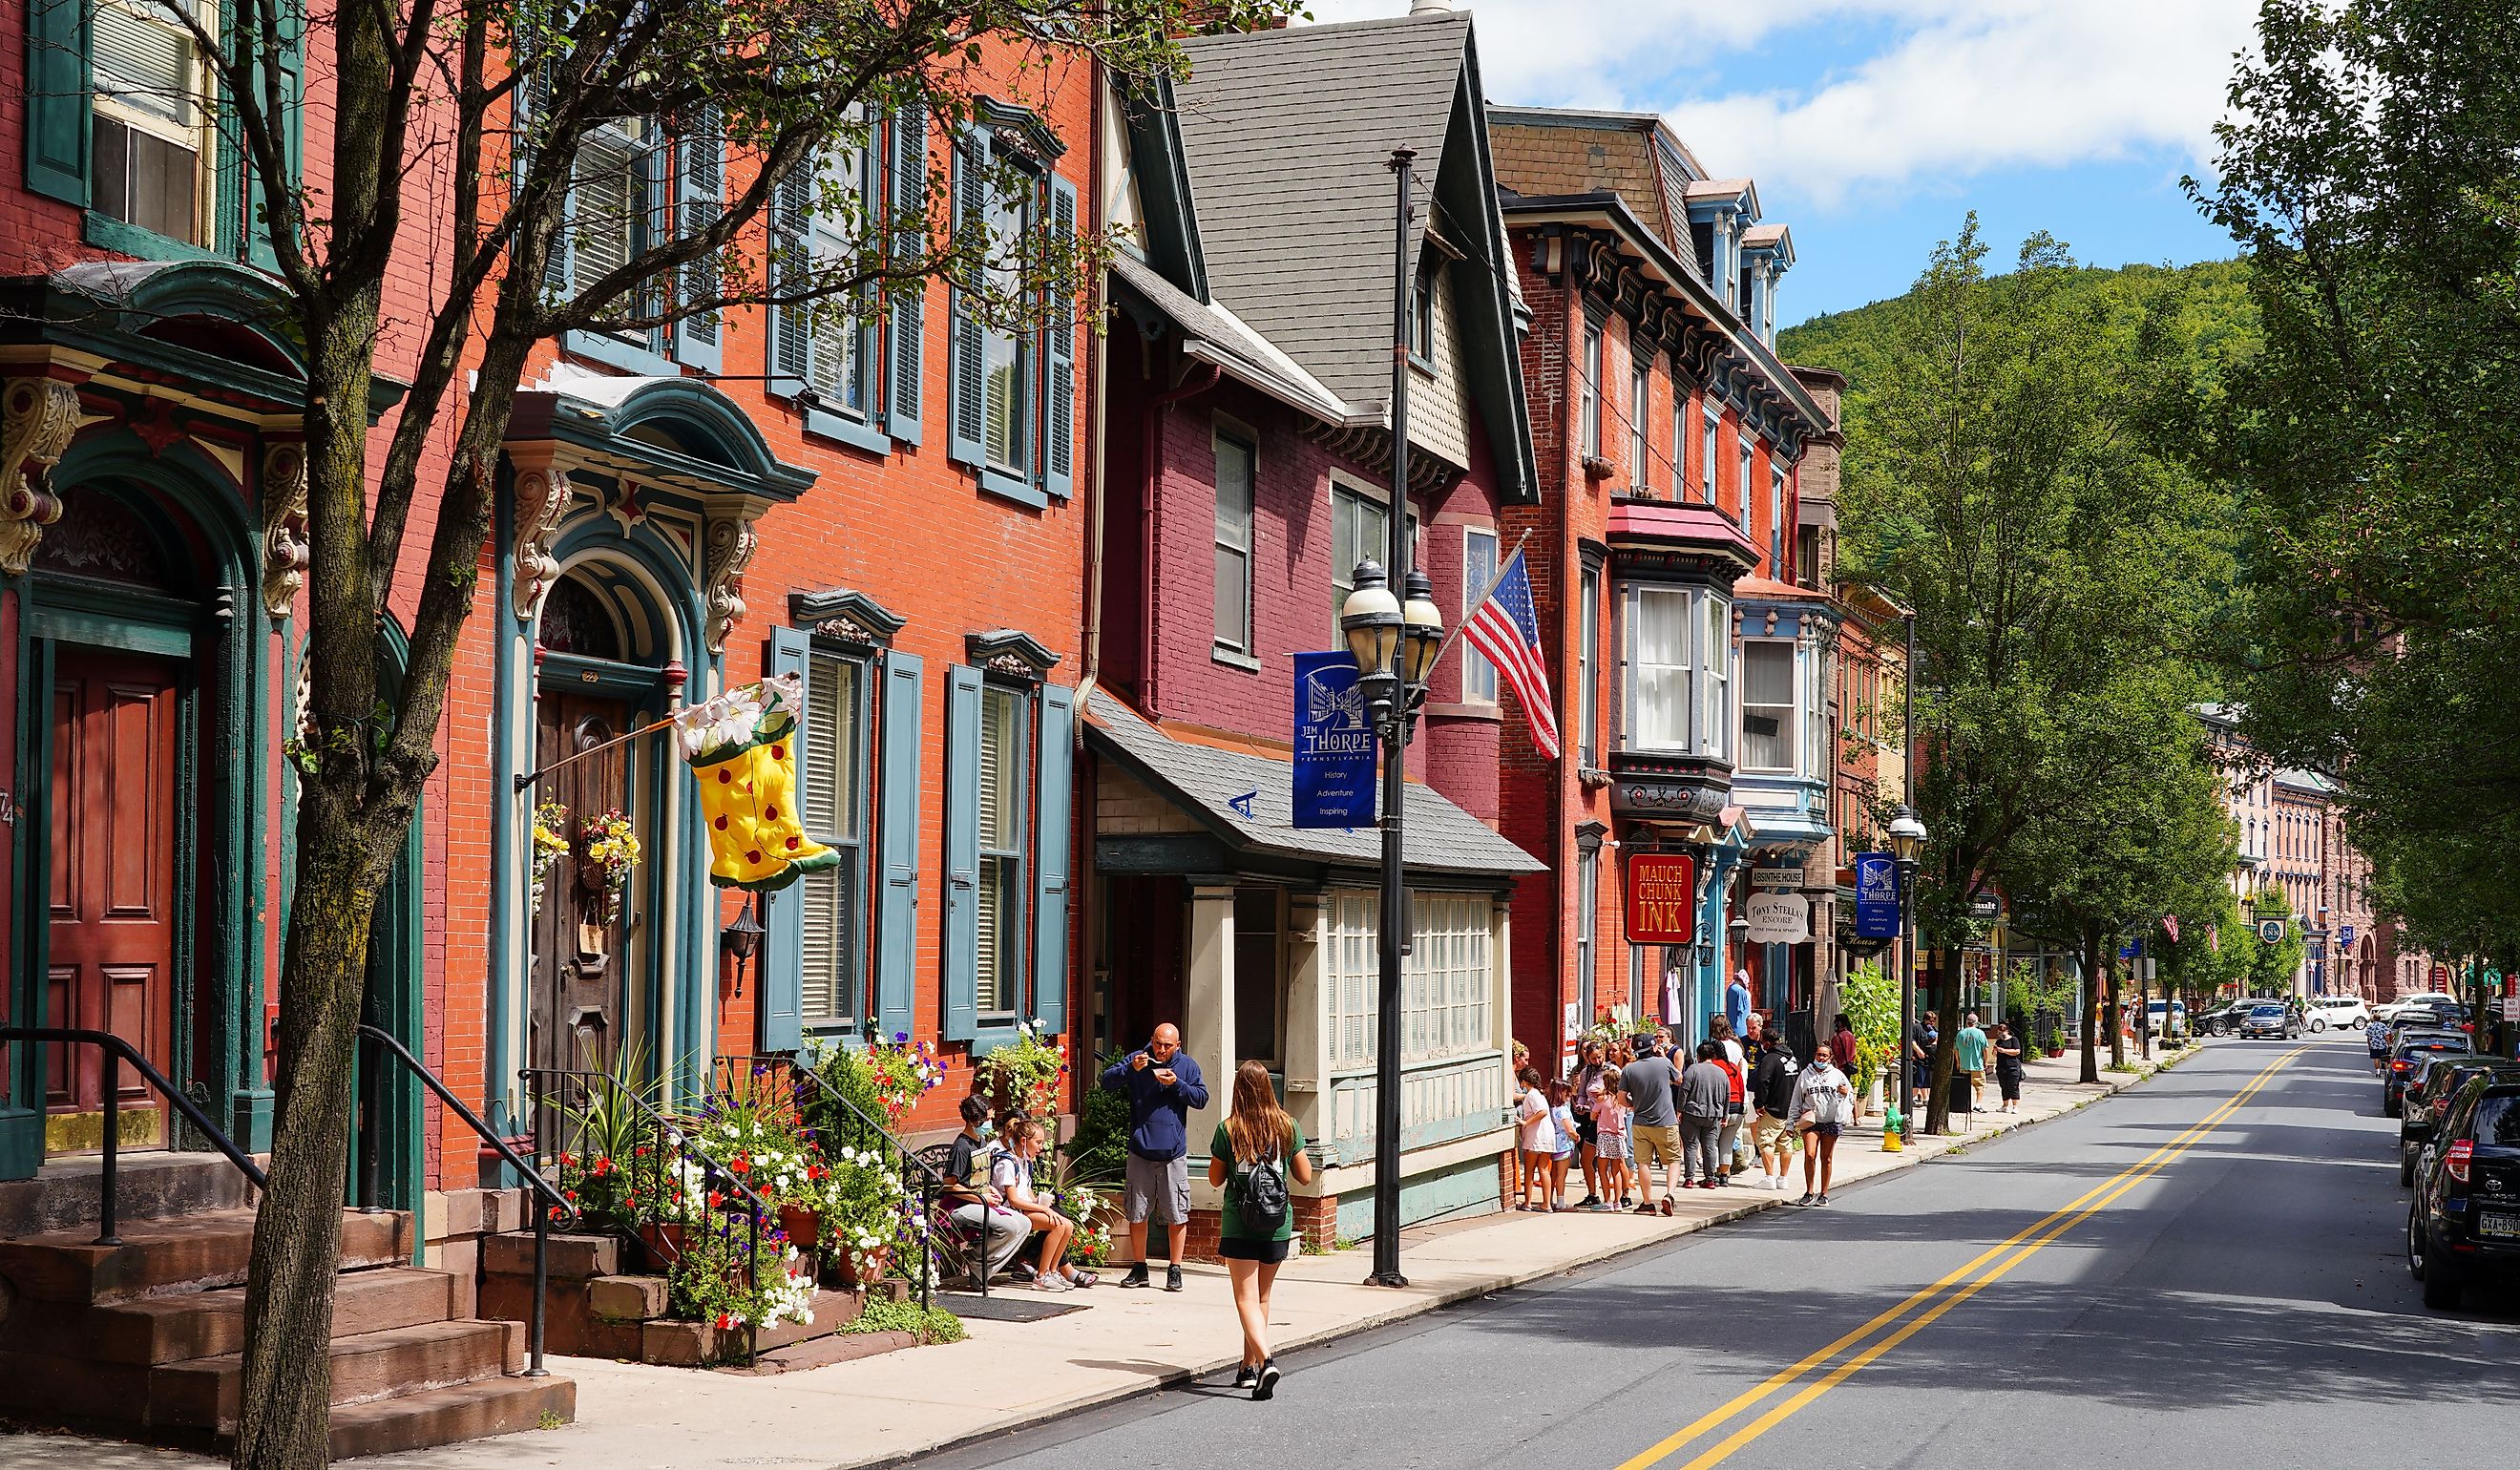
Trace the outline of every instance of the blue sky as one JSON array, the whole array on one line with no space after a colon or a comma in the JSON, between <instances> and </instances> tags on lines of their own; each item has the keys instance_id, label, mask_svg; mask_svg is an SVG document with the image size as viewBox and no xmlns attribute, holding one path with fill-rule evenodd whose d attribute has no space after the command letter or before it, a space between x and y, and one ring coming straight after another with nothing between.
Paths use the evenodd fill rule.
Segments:
<instances>
[{"instance_id":1,"label":"blue sky","mask_svg":"<svg viewBox=\"0 0 2520 1470\"><path fill-rule=\"evenodd\" d=\"M1791 226L1798 259L1778 297L1784 323L1900 293L1911 284L1935 242L1951 237L1973 207L1999 260L2035 229L2058 235L2088 263L2184 262L2232 254L2229 242L2194 212L2178 188L2182 173L2206 174L2233 52L2250 41L2253 0L1485 0L1473 5L1484 83L1491 102L1661 112L1716 177L1754 176L1767 220ZM1407 0L1317 0L1321 21L1401 15Z\"/></svg>"}]
</instances>

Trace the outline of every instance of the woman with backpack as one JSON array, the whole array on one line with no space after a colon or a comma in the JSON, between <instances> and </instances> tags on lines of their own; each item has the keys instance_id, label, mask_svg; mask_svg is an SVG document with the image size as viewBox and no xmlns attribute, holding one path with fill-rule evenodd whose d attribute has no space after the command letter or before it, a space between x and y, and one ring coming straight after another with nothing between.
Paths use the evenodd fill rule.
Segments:
<instances>
[{"instance_id":1,"label":"woman with backpack","mask_svg":"<svg viewBox=\"0 0 2520 1470\"><path fill-rule=\"evenodd\" d=\"M1290 1252L1294 1236L1289 1183L1309 1183L1314 1176L1299 1127L1278 1103L1266 1064L1248 1059L1235 1073L1230 1115L1218 1125L1210 1146L1210 1183L1224 1190L1219 1254L1227 1263L1244 1349L1234 1386L1250 1388L1253 1401L1270 1400L1282 1375L1266 1346L1271 1293L1279 1270Z\"/></svg>"}]
</instances>

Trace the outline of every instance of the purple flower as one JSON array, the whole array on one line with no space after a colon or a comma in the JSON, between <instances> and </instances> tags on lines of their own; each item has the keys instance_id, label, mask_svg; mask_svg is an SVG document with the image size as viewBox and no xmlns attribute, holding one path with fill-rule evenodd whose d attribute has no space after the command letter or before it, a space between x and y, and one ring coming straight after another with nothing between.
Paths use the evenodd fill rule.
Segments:
<instances>
[{"instance_id":1,"label":"purple flower","mask_svg":"<svg viewBox=\"0 0 2520 1470\"><path fill-rule=\"evenodd\" d=\"M894 1033L894 1041L896 1045L906 1044L910 1041L906 1031Z\"/></svg>"}]
</instances>

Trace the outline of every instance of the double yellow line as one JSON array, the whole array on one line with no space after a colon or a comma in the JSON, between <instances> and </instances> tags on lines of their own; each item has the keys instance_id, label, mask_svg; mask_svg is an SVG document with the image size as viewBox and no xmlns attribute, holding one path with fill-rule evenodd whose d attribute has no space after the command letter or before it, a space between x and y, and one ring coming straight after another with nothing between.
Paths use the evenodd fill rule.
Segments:
<instances>
[{"instance_id":1,"label":"double yellow line","mask_svg":"<svg viewBox=\"0 0 2520 1470\"><path fill-rule=\"evenodd\" d=\"M1701 1416L1621 1464L1616 1470L1644 1470L1661 1465L1697 1440L1861 1346L1823 1375L1678 1466L1676 1470L1707 1470L1886 1354L2020 1265L2032 1255L2169 1165L2239 1109L2280 1070L2307 1050L2306 1047L2282 1054L2210 1114L2129 1168L1825 1346Z\"/></svg>"}]
</instances>

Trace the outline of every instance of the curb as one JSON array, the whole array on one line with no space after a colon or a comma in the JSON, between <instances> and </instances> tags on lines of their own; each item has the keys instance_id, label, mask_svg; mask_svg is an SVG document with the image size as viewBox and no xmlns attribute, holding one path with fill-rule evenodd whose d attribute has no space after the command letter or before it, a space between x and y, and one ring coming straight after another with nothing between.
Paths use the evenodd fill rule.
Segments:
<instances>
[{"instance_id":1,"label":"curb","mask_svg":"<svg viewBox=\"0 0 2520 1470\"><path fill-rule=\"evenodd\" d=\"M1573 1272L1786 1206L1786 1198L1746 1200L1721 1213L1689 1221L1667 1235L1600 1249L1527 1271L1498 1275L1392 1306L1388 1311L1284 1339L1277 1348L1280 1353L1298 1351L1382 1328L1466 1301ZM1238 1356L1227 1355L1047 1407L1016 1420L926 1446L864 1458L832 1462L825 1470L882 1470L1031 1429L1067 1416L1175 1387L1238 1365ZM1839 1186L1837 1192L1861 1188L1952 1156L1978 1141L1991 1141L2061 1119L2112 1097L2159 1074L2173 1062L2165 1062L2144 1073L2110 1076L2107 1091L2092 1094L2055 1113L1974 1136L1956 1147L1901 1159L1898 1163ZM2186 1048L2175 1060L2182 1060L2195 1048Z\"/></svg>"}]
</instances>

